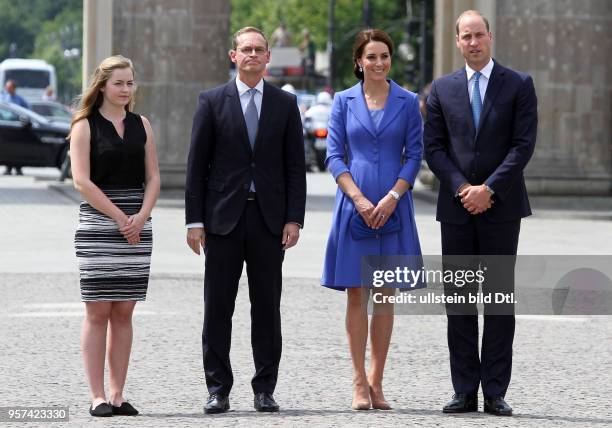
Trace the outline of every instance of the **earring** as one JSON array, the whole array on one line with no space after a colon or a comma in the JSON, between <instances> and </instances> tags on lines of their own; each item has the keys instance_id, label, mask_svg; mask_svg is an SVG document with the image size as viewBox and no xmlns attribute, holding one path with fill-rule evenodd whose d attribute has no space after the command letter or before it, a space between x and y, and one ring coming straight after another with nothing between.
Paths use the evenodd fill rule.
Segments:
<instances>
[{"instance_id":1,"label":"earring","mask_svg":"<svg viewBox=\"0 0 612 428\"><path fill-rule=\"evenodd\" d=\"M359 70L361 72L363 72L363 69L360 65Z\"/></svg>"}]
</instances>

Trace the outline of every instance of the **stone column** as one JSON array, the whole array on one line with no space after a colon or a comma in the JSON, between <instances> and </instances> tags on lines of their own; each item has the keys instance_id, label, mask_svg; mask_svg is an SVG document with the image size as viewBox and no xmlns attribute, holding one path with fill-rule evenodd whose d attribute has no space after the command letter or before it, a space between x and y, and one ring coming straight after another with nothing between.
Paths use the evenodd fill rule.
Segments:
<instances>
[{"instance_id":1,"label":"stone column","mask_svg":"<svg viewBox=\"0 0 612 428\"><path fill-rule=\"evenodd\" d=\"M534 3L527 0L498 1L497 12L497 57L501 63L528 73L533 77L538 97L539 115L538 140L536 152L526 171L529 190L533 193L551 194L612 195L612 128L611 124L612 74L612 62L609 57L612 50L612 3L608 1L585 0L579 2L568 0L551 0Z\"/></svg>"},{"instance_id":2,"label":"stone column","mask_svg":"<svg viewBox=\"0 0 612 428\"><path fill-rule=\"evenodd\" d=\"M101 57L90 61L95 68L100 59L111 54L120 54L130 58L135 65L137 90L135 111L146 116L151 122L155 134L163 188L184 188L187 155L190 141L191 125L199 92L228 81L229 60L227 55L230 38L230 2L223 0L129 0L113 1L85 0L84 18L86 23L93 22L111 38L111 51ZM90 31L84 32L86 50L100 50L99 39L92 40ZM109 9L112 23L108 24L107 13ZM101 14L94 8L104 8L105 13ZM89 61L83 69L90 67ZM92 67L86 74L91 75Z\"/></svg>"},{"instance_id":3,"label":"stone column","mask_svg":"<svg viewBox=\"0 0 612 428\"><path fill-rule=\"evenodd\" d=\"M83 5L83 50L82 83L83 91L87 86L90 78L98 64L105 58L111 55L112 49L112 29L113 17L112 12L113 0L97 1L99 0L84 0Z\"/></svg>"}]
</instances>

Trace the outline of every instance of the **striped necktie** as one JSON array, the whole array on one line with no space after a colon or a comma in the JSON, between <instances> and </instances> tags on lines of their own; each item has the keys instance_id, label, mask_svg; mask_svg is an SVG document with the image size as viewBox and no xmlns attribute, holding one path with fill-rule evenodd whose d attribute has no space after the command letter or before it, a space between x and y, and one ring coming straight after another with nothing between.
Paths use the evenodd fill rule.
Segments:
<instances>
[{"instance_id":1,"label":"striped necktie","mask_svg":"<svg viewBox=\"0 0 612 428\"><path fill-rule=\"evenodd\" d=\"M482 73L478 72L474 72L474 79L471 104L472 111L475 128L478 131L480 117L482 109L482 103L479 84L479 79Z\"/></svg>"}]
</instances>

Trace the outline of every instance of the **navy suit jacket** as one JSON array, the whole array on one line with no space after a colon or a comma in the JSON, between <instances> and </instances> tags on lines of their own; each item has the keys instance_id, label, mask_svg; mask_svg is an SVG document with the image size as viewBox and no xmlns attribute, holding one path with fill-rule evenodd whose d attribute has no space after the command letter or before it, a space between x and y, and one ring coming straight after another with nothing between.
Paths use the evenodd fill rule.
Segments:
<instances>
[{"instance_id":1,"label":"navy suit jacket","mask_svg":"<svg viewBox=\"0 0 612 428\"><path fill-rule=\"evenodd\" d=\"M301 120L295 96L265 82L257 136L253 150L251 147L235 81L231 80L227 84L202 92L199 97L198 105L193 121L190 151L188 159L185 197L186 223L203 222L207 233L225 235L231 232L238 222L246 206L251 180L255 185L257 192L257 203L268 228L274 235L281 235L284 225L291 222L303 225L304 221L306 194L305 162Z\"/></svg>"},{"instance_id":2,"label":"navy suit jacket","mask_svg":"<svg viewBox=\"0 0 612 428\"><path fill-rule=\"evenodd\" d=\"M459 199L455 196L458 189L464 183L475 185L486 184L494 190L494 204L490 209L478 215L493 223L517 220L531 214L524 178L523 171L534 151L537 129L537 99L532 79L529 75L506 68L495 61L486 92L478 129L474 125L468 91L467 75L464 67L453 73L433 81L427 104L427 119L424 130L425 157L430 168L440 181L437 209L437 221L464 225L472 216L462 205Z\"/></svg>"}]
</instances>

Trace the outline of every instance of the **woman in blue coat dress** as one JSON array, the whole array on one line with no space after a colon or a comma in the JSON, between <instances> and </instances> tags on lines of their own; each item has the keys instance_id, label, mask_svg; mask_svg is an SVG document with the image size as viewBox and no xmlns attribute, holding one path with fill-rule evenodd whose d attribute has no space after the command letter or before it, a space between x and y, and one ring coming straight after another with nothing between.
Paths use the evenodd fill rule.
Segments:
<instances>
[{"instance_id":1,"label":"woman in blue coat dress","mask_svg":"<svg viewBox=\"0 0 612 428\"><path fill-rule=\"evenodd\" d=\"M422 123L417 96L387 79L393 51L392 41L385 32L371 28L358 33L353 49L354 73L361 82L350 88L335 95L328 131L326 164L338 185L331 229L327 244L322 281L323 286L338 290L348 290L346 326L353 367L353 393L352 408L356 410L377 409L391 409L382 391L383 372L393 326L393 310L375 311L370 324L371 358L369 374L365 368L365 353L368 336L368 317L364 302L371 289L361 286L361 256L421 255L415 220L411 189L421 164L422 150ZM350 226L351 218L356 212L372 233L372 237L355 239ZM386 234L383 227L391 216L402 224L399 231ZM385 290L392 293L396 290Z\"/></svg>"}]
</instances>

